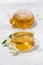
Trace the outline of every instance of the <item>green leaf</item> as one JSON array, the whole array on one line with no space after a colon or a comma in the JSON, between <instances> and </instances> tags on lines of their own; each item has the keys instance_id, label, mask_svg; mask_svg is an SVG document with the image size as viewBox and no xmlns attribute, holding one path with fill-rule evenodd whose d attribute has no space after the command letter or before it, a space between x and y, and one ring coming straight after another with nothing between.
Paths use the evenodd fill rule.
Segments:
<instances>
[{"instance_id":1,"label":"green leaf","mask_svg":"<svg viewBox=\"0 0 43 65\"><path fill-rule=\"evenodd\" d=\"M7 40L5 40L1 43L3 44L6 44Z\"/></svg>"},{"instance_id":2,"label":"green leaf","mask_svg":"<svg viewBox=\"0 0 43 65\"><path fill-rule=\"evenodd\" d=\"M9 38L12 38L12 34L11 35L10 33Z\"/></svg>"}]
</instances>

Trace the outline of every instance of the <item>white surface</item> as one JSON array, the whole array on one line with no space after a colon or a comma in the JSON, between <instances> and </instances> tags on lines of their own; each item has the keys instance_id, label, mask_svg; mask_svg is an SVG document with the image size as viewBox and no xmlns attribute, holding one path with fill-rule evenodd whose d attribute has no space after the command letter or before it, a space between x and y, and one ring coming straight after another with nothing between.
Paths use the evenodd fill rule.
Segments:
<instances>
[{"instance_id":1,"label":"white surface","mask_svg":"<svg viewBox=\"0 0 43 65\"><path fill-rule=\"evenodd\" d=\"M0 4L6 4L17 3L25 3L23 2L27 3L26 2L30 3L31 2L36 2L40 0L0 0Z\"/></svg>"},{"instance_id":2,"label":"white surface","mask_svg":"<svg viewBox=\"0 0 43 65\"><path fill-rule=\"evenodd\" d=\"M25 4L25 6L22 5L4 5L0 6L0 65L43 65L43 8L39 8L42 6L40 6L37 8L37 6L33 4L33 6L31 3L31 7L29 3L29 5L27 4ZM32 30L34 32L35 38L39 40L40 42L40 49L36 54L30 55L26 55L18 56L20 55L16 56L11 56L13 55L9 54L9 50L5 47L1 47L3 46L1 44L2 40L6 39L8 35L14 31L14 32L19 31L21 30L15 29L15 30L11 28L10 24L9 23L9 18L13 15L14 11L20 8L20 6L21 6L21 9L23 7L24 9L26 5L26 9L27 8L29 7L33 12L33 13L37 20L36 19L37 25L33 28L29 30ZM37 14L38 13L39 13L39 16L40 20L38 20L36 16ZM39 12L37 12L37 10L38 8ZM30 29L26 30L27 31ZM43 4L42 3L42 5L43 5Z\"/></svg>"},{"instance_id":3,"label":"white surface","mask_svg":"<svg viewBox=\"0 0 43 65\"><path fill-rule=\"evenodd\" d=\"M43 0L0 0L0 4L10 4L14 3L12 4L17 3L32 3L37 2L35 3L39 2L43 2Z\"/></svg>"}]
</instances>

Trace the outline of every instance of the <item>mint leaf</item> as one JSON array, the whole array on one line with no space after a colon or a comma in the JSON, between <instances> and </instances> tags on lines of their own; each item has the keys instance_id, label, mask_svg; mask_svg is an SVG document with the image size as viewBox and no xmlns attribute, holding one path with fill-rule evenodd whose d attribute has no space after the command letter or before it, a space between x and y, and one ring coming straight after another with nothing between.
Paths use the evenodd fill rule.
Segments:
<instances>
[{"instance_id":1,"label":"mint leaf","mask_svg":"<svg viewBox=\"0 0 43 65\"><path fill-rule=\"evenodd\" d=\"M10 33L9 38L12 38L12 34L11 35Z\"/></svg>"},{"instance_id":2,"label":"mint leaf","mask_svg":"<svg viewBox=\"0 0 43 65\"><path fill-rule=\"evenodd\" d=\"M6 44L7 40L5 40L1 43L3 44Z\"/></svg>"}]
</instances>

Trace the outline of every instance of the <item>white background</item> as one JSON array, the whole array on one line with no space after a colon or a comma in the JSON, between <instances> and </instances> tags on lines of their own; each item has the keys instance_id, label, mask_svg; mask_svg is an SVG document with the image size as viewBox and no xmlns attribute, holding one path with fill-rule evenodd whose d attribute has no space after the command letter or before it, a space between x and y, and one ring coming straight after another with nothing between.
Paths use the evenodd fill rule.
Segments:
<instances>
[{"instance_id":1,"label":"white background","mask_svg":"<svg viewBox=\"0 0 43 65\"><path fill-rule=\"evenodd\" d=\"M16 0L16 1L13 1L13 0L12 1L11 0L8 1L8 0L2 0L0 2L1 5L0 5L0 65L43 65L43 2L41 1L40 2L36 0L31 0L30 1L29 0L25 2L24 4L22 4L23 1L25 0L22 1L22 2L21 2L19 0L18 1ZM4 48L4 47L2 47L1 42L2 42L2 40L4 40L9 34L12 33L13 31L15 32L15 31L19 31L16 29L15 30L11 28L11 26L9 25L9 18L11 17L15 10L17 10L18 8L22 8L22 7L25 8L26 7L26 8L30 8L33 11L33 13L36 19L37 24L36 27L33 28L31 29L34 33L36 39L38 39L40 43L40 48L38 52L34 54L31 54L31 55L21 55L21 56L18 55L18 56L13 56L11 54L9 54L9 50L6 47ZM39 14L39 18L40 18L38 21L37 17L36 17L37 13ZM37 9L39 10L39 12L37 12ZM16 2L18 2L19 4L17 4ZM20 3L19 2L20 2ZM26 2L27 2L27 3ZM16 4L15 3L16 3ZM21 4L20 3L21 3Z\"/></svg>"},{"instance_id":2,"label":"white background","mask_svg":"<svg viewBox=\"0 0 43 65\"><path fill-rule=\"evenodd\" d=\"M0 4L5 4L17 2L34 2L38 0L0 0Z\"/></svg>"},{"instance_id":3,"label":"white background","mask_svg":"<svg viewBox=\"0 0 43 65\"><path fill-rule=\"evenodd\" d=\"M0 0L0 4L7 4L14 3L18 3L21 2L19 3L29 2L27 3L34 2L43 2L43 0Z\"/></svg>"}]
</instances>

